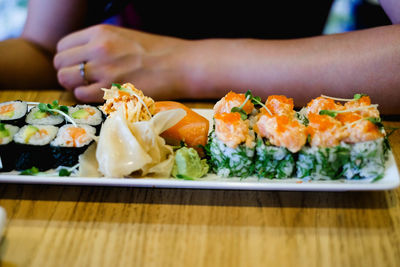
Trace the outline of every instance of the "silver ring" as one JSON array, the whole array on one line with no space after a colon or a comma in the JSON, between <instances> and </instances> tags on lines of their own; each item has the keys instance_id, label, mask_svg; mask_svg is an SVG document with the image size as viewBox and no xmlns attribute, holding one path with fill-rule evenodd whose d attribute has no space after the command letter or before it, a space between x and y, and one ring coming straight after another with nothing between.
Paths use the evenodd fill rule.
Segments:
<instances>
[{"instance_id":1,"label":"silver ring","mask_svg":"<svg viewBox=\"0 0 400 267\"><path fill-rule=\"evenodd\" d=\"M80 74L83 80L86 85L89 84L89 83L87 79L86 71L85 66L86 66L86 62L82 62L81 64L80 62L79 68Z\"/></svg>"}]
</instances>

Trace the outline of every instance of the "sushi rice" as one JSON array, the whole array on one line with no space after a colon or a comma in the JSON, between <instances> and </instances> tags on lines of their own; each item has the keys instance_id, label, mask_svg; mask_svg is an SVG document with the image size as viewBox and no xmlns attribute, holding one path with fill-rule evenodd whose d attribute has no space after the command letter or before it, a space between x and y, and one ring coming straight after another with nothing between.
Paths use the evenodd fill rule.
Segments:
<instances>
[{"instance_id":1,"label":"sushi rice","mask_svg":"<svg viewBox=\"0 0 400 267\"><path fill-rule=\"evenodd\" d=\"M265 138L258 138L257 140L255 162L255 172L256 176L260 178L264 177L272 179L273 178L288 178L292 177L295 166L295 161L293 155L289 150L284 147L279 147L271 145Z\"/></svg>"},{"instance_id":2,"label":"sushi rice","mask_svg":"<svg viewBox=\"0 0 400 267\"><path fill-rule=\"evenodd\" d=\"M255 143L253 147L249 147L244 144L239 145L235 148L229 147L217 138L214 131L211 131L209 139L210 145L210 149L211 157L209 162L212 169L216 174L222 177L240 177L244 178L250 176L254 174L254 162L255 148Z\"/></svg>"}]
</instances>

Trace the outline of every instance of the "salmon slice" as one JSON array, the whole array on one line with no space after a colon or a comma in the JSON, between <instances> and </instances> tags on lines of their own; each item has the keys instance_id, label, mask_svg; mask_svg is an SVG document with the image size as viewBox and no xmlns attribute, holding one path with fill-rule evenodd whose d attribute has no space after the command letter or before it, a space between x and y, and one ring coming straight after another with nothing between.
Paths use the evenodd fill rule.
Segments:
<instances>
[{"instance_id":1,"label":"salmon slice","mask_svg":"<svg viewBox=\"0 0 400 267\"><path fill-rule=\"evenodd\" d=\"M180 103L172 101L161 101L159 102L155 102L155 113L167 110L176 109L180 108L185 110L187 114L182 120L172 127L161 133L161 137L162 137L166 140L167 144L174 145L179 145L181 141L184 141L188 147L191 147L195 149L199 152L203 152L199 145L205 146L207 142L208 133L209 129L209 121L205 118L186 106Z\"/></svg>"}]
</instances>

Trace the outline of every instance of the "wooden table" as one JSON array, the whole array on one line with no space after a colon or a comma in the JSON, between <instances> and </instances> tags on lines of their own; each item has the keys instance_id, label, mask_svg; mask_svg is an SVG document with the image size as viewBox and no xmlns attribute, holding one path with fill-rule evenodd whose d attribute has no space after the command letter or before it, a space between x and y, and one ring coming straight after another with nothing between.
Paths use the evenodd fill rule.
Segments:
<instances>
[{"instance_id":1,"label":"wooden table","mask_svg":"<svg viewBox=\"0 0 400 267\"><path fill-rule=\"evenodd\" d=\"M350 192L344 193L328 192L285 192L163 189L6 184L0 184L0 205L6 209L9 218L4 238L0 245L1 266L200 266L400 266L400 189L381 192ZM0 101L19 99L30 101L50 102L58 98L62 104L72 104L76 102L70 94L59 91L2 91L0 95ZM389 137L398 165L400 161L400 131ZM192 107L210 107L207 103L191 103ZM400 121L384 124L400 127Z\"/></svg>"}]
</instances>

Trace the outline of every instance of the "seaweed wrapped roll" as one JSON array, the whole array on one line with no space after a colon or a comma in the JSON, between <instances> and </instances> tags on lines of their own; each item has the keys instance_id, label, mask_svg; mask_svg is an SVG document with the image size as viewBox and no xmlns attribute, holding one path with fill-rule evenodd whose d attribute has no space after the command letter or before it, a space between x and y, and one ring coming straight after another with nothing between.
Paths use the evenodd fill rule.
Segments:
<instances>
[{"instance_id":1,"label":"seaweed wrapped roll","mask_svg":"<svg viewBox=\"0 0 400 267\"><path fill-rule=\"evenodd\" d=\"M24 125L25 121L25 117L28 109L27 103L23 101L8 101L10 102L6 102L0 103L0 122L3 123L11 124L13 125L20 126Z\"/></svg>"},{"instance_id":2,"label":"seaweed wrapped roll","mask_svg":"<svg viewBox=\"0 0 400 267\"><path fill-rule=\"evenodd\" d=\"M35 107L31 109L26 118L26 123L28 124L43 125L48 125L61 126L64 122L64 118L62 115L58 114L51 114L50 112L42 111L37 107Z\"/></svg>"},{"instance_id":3,"label":"seaweed wrapped roll","mask_svg":"<svg viewBox=\"0 0 400 267\"><path fill-rule=\"evenodd\" d=\"M15 134L19 129L17 126L6 124L0 123L0 171L4 172L13 170L15 166L15 162L17 155L17 153L15 148L15 144L13 141L13 137Z\"/></svg>"},{"instance_id":4,"label":"seaweed wrapped roll","mask_svg":"<svg viewBox=\"0 0 400 267\"><path fill-rule=\"evenodd\" d=\"M54 158L54 163L53 167L64 166L72 166L78 163L79 155L85 152L93 140L96 130L94 127L87 125L80 124L76 127L70 124L66 124L59 129L57 136L51 143L51 148L52 154Z\"/></svg>"},{"instance_id":5,"label":"seaweed wrapped roll","mask_svg":"<svg viewBox=\"0 0 400 267\"><path fill-rule=\"evenodd\" d=\"M77 106L69 107L68 112L69 110L69 115L73 118L76 123L89 125L95 127L97 132L99 132L101 125L103 121L103 116L102 111L100 111L97 107L89 105L75 105Z\"/></svg>"},{"instance_id":6,"label":"seaweed wrapped roll","mask_svg":"<svg viewBox=\"0 0 400 267\"><path fill-rule=\"evenodd\" d=\"M49 170L52 166L52 157L50 149L50 143L55 137L59 128L51 125L27 125L23 127L15 134L14 139L15 143L18 145L17 149L19 154L16 160L16 170L24 170L29 169L33 167L37 167L40 171Z\"/></svg>"}]
</instances>

